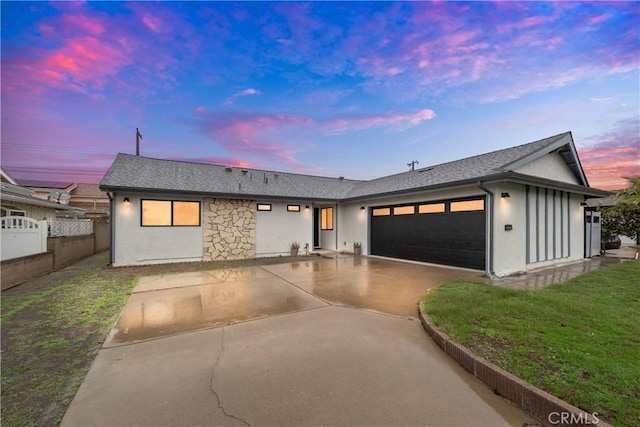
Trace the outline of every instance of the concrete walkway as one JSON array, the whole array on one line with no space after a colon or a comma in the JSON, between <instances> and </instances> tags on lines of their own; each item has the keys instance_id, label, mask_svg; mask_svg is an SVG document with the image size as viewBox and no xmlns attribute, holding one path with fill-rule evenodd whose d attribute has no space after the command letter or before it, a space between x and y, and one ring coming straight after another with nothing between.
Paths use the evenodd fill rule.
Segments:
<instances>
[{"instance_id":1,"label":"concrete walkway","mask_svg":"<svg viewBox=\"0 0 640 427\"><path fill-rule=\"evenodd\" d=\"M137 286L62 421L62 426L217 425L472 425L477 426L538 425L534 420L495 394L453 362L425 334L417 318L417 300L429 290L453 279L482 280L481 272L398 262L365 257L337 256L332 259L314 258L301 262L142 278ZM582 262L530 276L534 288L545 276L548 283L605 264L604 258Z\"/></svg>"}]
</instances>

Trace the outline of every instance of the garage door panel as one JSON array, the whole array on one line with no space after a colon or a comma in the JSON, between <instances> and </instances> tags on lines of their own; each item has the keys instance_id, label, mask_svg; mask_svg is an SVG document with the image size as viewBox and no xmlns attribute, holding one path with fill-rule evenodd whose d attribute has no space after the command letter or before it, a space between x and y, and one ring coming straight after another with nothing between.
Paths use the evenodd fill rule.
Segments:
<instances>
[{"instance_id":1,"label":"garage door panel","mask_svg":"<svg viewBox=\"0 0 640 427\"><path fill-rule=\"evenodd\" d=\"M371 253L376 255L462 267L478 269L485 269L485 245L486 227L484 210L471 212L451 212L407 215L371 216Z\"/></svg>"}]
</instances>

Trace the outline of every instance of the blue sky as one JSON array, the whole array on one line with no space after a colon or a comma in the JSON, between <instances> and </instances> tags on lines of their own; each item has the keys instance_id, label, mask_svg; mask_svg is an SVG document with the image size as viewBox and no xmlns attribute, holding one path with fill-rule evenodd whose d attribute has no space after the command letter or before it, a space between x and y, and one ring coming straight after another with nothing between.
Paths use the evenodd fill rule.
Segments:
<instances>
[{"instance_id":1,"label":"blue sky","mask_svg":"<svg viewBox=\"0 0 640 427\"><path fill-rule=\"evenodd\" d=\"M302 3L280 2L2 2L2 165L17 179L98 182L118 152L135 152L135 127L142 131L141 155L314 174L368 179L408 170L406 163L417 159L422 167L524 143L571 130L591 186L608 189L625 187L623 176L640 175L640 2L320 2Z\"/></svg>"}]
</instances>

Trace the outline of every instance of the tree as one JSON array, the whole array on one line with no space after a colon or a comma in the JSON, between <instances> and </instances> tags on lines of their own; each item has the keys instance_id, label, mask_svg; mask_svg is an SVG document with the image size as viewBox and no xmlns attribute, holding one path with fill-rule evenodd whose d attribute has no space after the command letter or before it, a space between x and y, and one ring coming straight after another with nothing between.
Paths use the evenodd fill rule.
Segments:
<instances>
[{"instance_id":1,"label":"tree","mask_svg":"<svg viewBox=\"0 0 640 427\"><path fill-rule=\"evenodd\" d=\"M602 216L602 230L603 236L618 235L623 235L636 240L636 244L640 245L640 177L627 178L630 182L630 186L616 194L620 201L617 205L611 207L601 208Z\"/></svg>"}]
</instances>

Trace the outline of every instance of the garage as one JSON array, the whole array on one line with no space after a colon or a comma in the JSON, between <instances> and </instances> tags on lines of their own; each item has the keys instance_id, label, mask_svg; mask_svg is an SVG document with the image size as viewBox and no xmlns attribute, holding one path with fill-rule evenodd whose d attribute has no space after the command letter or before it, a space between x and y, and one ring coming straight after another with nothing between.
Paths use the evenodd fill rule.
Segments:
<instances>
[{"instance_id":1,"label":"garage","mask_svg":"<svg viewBox=\"0 0 640 427\"><path fill-rule=\"evenodd\" d=\"M485 269L486 223L485 202L484 198L475 198L435 201L388 206L374 207L370 209L371 239L371 254L381 256L482 270Z\"/></svg>"}]
</instances>

